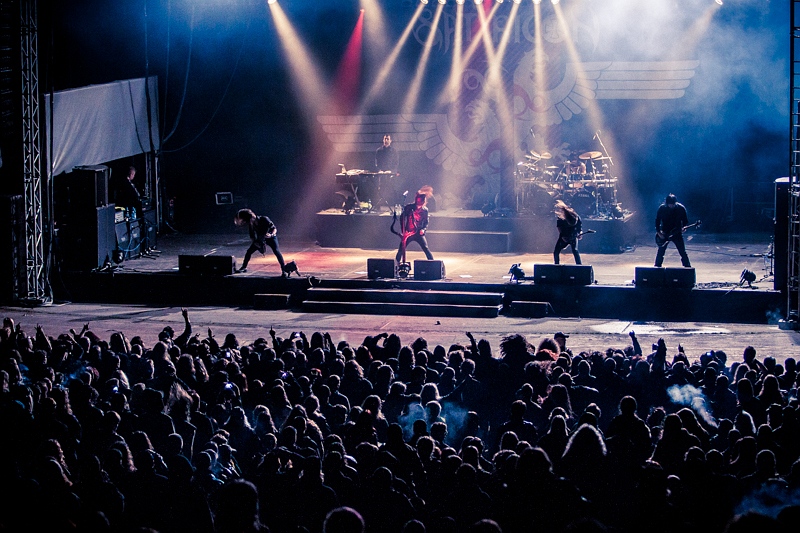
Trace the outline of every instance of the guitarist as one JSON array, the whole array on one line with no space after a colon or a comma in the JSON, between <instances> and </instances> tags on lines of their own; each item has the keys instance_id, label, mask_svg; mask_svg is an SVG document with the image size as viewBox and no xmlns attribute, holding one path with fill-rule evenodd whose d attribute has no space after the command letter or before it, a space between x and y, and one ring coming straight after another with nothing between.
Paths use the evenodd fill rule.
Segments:
<instances>
[{"instance_id":1,"label":"guitarist","mask_svg":"<svg viewBox=\"0 0 800 533\"><path fill-rule=\"evenodd\" d=\"M554 259L554 264L560 264L560 252L568 246L570 246L577 266L582 264L580 255L578 249L578 241L581 237L581 219L576 211L561 200L558 200L555 205L555 212L557 220L557 227L559 234L553 253Z\"/></svg>"},{"instance_id":2,"label":"guitarist","mask_svg":"<svg viewBox=\"0 0 800 533\"><path fill-rule=\"evenodd\" d=\"M237 226L247 226L252 242L246 253L241 266L236 272L238 273L247 271L247 266L252 255L255 251L259 251L262 255L265 254L267 246L271 248L279 263L281 268L282 277L287 277L284 260L278 244L277 233L277 229L273 222L266 216L257 216L251 209L240 209L237 214L234 221Z\"/></svg>"},{"instance_id":3,"label":"guitarist","mask_svg":"<svg viewBox=\"0 0 800 533\"><path fill-rule=\"evenodd\" d=\"M400 245L396 257L398 263L405 262L406 249L409 242L417 242L428 260L433 260L433 256L429 249L425 236L425 232L429 222L428 211L426 206L428 195L427 188L422 188L415 196L414 203L406 204L401 212L400 223L402 232Z\"/></svg>"},{"instance_id":4,"label":"guitarist","mask_svg":"<svg viewBox=\"0 0 800 533\"><path fill-rule=\"evenodd\" d=\"M684 267L692 267L685 249L685 245L683 237L683 233L689 225L686 208L680 203L678 203L675 195L671 193L667 195L664 203L658 209L655 221L656 239L658 246L657 254L655 260L655 267L661 267L666 250L670 242L674 242L675 246L680 254L681 262Z\"/></svg>"}]
</instances>

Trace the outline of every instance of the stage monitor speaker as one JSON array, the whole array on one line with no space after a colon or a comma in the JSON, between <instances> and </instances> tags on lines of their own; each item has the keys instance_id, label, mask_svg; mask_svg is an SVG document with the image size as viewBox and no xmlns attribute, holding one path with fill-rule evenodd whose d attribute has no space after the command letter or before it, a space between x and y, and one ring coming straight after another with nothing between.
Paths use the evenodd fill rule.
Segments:
<instances>
[{"instance_id":1,"label":"stage monitor speaker","mask_svg":"<svg viewBox=\"0 0 800 533\"><path fill-rule=\"evenodd\" d=\"M374 258L368 258L367 263L368 279L389 279L397 277L397 264L395 259Z\"/></svg>"},{"instance_id":2,"label":"stage monitor speaker","mask_svg":"<svg viewBox=\"0 0 800 533\"><path fill-rule=\"evenodd\" d=\"M233 256L201 255L179 255L179 273L194 276L223 276L233 274L235 269L235 259Z\"/></svg>"},{"instance_id":3,"label":"stage monitor speaker","mask_svg":"<svg viewBox=\"0 0 800 533\"><path fill-rule=\"evenodd\" d=\"M533 269L533 275L534 283L543 284L584 285L590 285L594 282L593 267L590 265L566 265L544 264L534 264Z\"/></svg>"},{"instance_id":4,"label":"stage monitor speaker","mask_svg":"<svg viewBox=\"0 0 800 533\"><path fill-rule=\"evenodd\" d=\"M671 288L693 288L696 282L696 273L694 268L688 267L668 267L664 269L664 286Z\"/></svg>"},{"instance_id":5,"label":"stage monitor speaker","mask_svg":"<svg viewBox=\"0 0 800 533\"><path fill-rule=\"evenodd\" d=\"M665 274L663 267L635 267L635 286L645 288L659 288L664 286Z\"/></svg>"},{"instance_id":6,"label":"stage monitor speaker","mask_svg":"<svg viewBox=\"0 0 800 533\"><path fill-rule=\"evenodd\" d=\"M413 264L413 276L415 280L439 280L445 278L445 266L442 260L415 260Z\"/></svg>"}]
</instances>

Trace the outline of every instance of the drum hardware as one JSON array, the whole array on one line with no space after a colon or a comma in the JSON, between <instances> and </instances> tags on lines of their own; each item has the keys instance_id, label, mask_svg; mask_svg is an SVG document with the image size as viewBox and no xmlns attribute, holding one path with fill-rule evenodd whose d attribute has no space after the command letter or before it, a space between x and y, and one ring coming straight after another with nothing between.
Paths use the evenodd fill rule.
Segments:
<instances>
[{"instance_id":1,"label":"drum hardware","mask_svg":"<svg viewBox=\"0 0 800 533\"><path fill-rule=\"evenodd\" d=\"M579 159L584 160L593 160L601 158L603 156L602 152L594 151L590 151L579 155Z\"/></svg>"}]
</instances>

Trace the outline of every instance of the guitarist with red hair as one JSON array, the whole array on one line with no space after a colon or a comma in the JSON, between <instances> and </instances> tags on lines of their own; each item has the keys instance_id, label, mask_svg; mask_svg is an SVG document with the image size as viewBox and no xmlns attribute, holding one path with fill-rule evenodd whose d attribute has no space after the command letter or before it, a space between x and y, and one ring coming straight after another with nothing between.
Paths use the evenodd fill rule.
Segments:
<instances>
[{"instance_id":1,"label":"guitarist with red hair","mask_svg":"<svg viewBox=\"0 0 800 533\"><path fill-rule=\"evenodd\" d=\"M429 222L428 210L426 206L428 197L432 195L432 187L426 186L419 190L415 196L414 203L406 204L403 209L400 218L401 233L397 233L401 236L401 240L396 257L398 263L406 263L406 249L409 242L417 242L428 260L433 260L433 256L429 249L425 236L425 232Z\"/></svg>"}]
</instances>

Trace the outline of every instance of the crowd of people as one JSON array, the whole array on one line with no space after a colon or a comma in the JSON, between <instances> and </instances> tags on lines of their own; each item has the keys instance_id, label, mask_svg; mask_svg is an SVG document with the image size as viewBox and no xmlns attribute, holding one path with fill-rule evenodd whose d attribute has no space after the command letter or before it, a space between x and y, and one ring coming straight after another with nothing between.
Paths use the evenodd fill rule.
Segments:
<instances>
[{"instance_id":1,"label":"crowd of people","mask_svg":"<svg viewBox=\"0 0 800 533\"><path fill-rule=\"evenodd\" d=\"M356 344L334 343L329 333L294 332L241 342L230 332L220 341L211 329L196 334L186 309L181 334L166 326L153 344L117 331L106 340L95 335L89 326L52 336L37 325L34 332L6 317L0 332L0 469L4 491L0 512L0 531L317 532L527 532L592 531L635 532L796 531L800 520L800 414L797 361L759 356L752 346L729 358L722 350L689 356L681 346L671 350L661 338L645 352L634 332L625 347L573 354L563 333L531 343L521 334L507 335L497 347L466 332L463 344L429 346L423 337L404 344L396 334L379 333Z\"/></svg>"}]
</instances>

